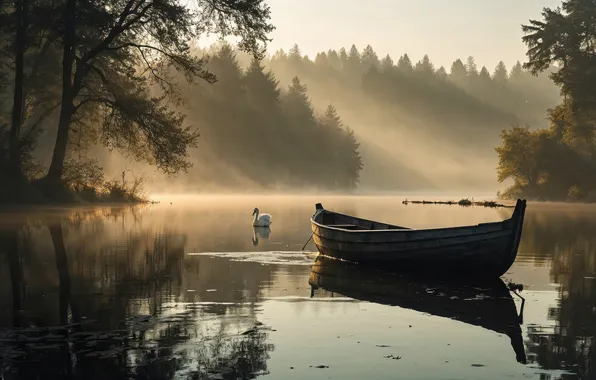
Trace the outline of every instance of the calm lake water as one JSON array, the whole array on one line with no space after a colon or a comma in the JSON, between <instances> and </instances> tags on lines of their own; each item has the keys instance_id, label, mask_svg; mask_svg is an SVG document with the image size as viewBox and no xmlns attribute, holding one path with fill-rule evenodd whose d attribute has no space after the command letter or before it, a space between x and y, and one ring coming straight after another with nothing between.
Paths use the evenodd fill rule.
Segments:
<instances>
[{"instance_id":1,"label":"calm lake water","mask_svg":"<svg viewBox=\"0 0 596 380\"><path fill-rule=\"evenodd\" d=\"M596 206L529 203L518 260L501 281L489 289L467 289L413 281L396 276L316 261L318 270L310 273L317 255L311 242L304 253L300 250L310 235L309 219L318 201L329 209L416 228L473 224L507 218L513 210L402 204L402 198L380 197L164 197L159 205L128 208L41 209L27 213L0 213L0 379L250 379L254 378L285 379L585 379L596 379ZM253 231L251 214L254 206L273 215L271 231ZM505 289L508 281L524 284L523 299Z\"/></svg>"}]
</instances>

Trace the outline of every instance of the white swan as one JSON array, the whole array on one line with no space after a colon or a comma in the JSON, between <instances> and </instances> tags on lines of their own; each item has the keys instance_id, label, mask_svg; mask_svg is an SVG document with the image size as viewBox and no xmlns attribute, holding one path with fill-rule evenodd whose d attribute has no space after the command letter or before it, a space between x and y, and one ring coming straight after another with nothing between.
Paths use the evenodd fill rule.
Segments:
<instances>
[{"instance_id":1,"label":"white swan","mask_svg":"<svg viewBox=\"0 0 596 380\"><path fill-rule=\"evenodd\" d=\"M269 227L271 224L271 216L270 214L262 213L264 214L259 214L259 209L255 208L253 212L254 217L253 222L253 227Z\"/></svg>"}]
</instances>

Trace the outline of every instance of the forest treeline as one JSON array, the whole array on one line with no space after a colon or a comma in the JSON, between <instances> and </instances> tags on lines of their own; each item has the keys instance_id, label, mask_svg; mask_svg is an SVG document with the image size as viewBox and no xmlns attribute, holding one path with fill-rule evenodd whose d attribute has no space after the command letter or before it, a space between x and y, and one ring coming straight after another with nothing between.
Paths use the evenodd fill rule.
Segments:
<instances>
[{"instance_id":1,"label":"forest treeline","mask_svg":"<svg viewBox=\"0 0 596 380\"><path fill-rule=\"evenodd\" d=\"M509 69L502 60L492 69L478 66L472 56L454 61L449 68L435 66L427 54L414 63L407 53L395 58L387 55L381 58L370 44L360 50L354 44L348 49L331 50L317 53L313 60L302 54L299 46L295 45L287 52L280 50L271 57L269 65L277 75L285 76L293 72L301 77L310 78L314 81L333 82L340 86L351 85L385 106L393 105L406 108L413 112L432 117L434 121L442 125L453 123L455 128L445 128L449 133L461 130L456 124L477 122L477 125L468 125L464 130L484 131L504 122L519 120L533 124L544 120L544 110L558 101L558 91L545 74L534 76L518 61ZM549 68L548 73L555 69ZM434 128L438 133L440 128Z\"/></svg>"},{"instance_id":2,"label":"forest treeline","mask_svg":"<svg viewBox=\"0 0 596 380\"><path fill-rule=\"evenodd\" d=\"M187 115L201 131L201 144L191 157L196 163L197 172L207 165L207 173L198 182L198 186L205 182L237 190L243 186L255 189L291 189L351 190L357 186L360 172L363 166L359 151L359 144L352 129L344 124L335 107L331 103L316 113L309 98L307 86L296 76L291 79L290 86L281 86L273 73L265 69L262 60L252 59L246 68L242 68L234 50L228 45L213 48L207 68L219 79L212 86L184 86L183 94L187 100Z\"/></svg>"},{"instance_id":3,"label":"forest treeline","mask_svg":"<svg viewBox=\"0 0 596 380\"><path fill-rule=\"evenodd\" d=\"M196 53L211 56L209 68L221 80L206 89L201 86L185 86L189 119L198 126L201 133L199 149L190 154L195 164L185 190L190 190L214 183L224 188L311 188L345 190L364 185L369 190L430 189L435 185L423 178L420 170L410 165L424 161L418 154L426 150L427 159L446 158L447 153L419 146L415 155L409 155L404 147L432 143L455 147L464 159L473 154L484 156L490 162L483 172L466 169L465 162L459 164L463 171L462 176L474 179L487 172L495 185L496 155L493 148L498 143L500 131L509 124L522 121L537 124L544 118L544 110L558 102L558 91L546 75L534 76L517 63L509 69L500 61L491 73L484 67L478 68L473 57L455 61L447 71L442 67L436 68L427 55L414 64L406 53L395 60L388 55L380 59L370 44L360 51L355 46L318 53L313 60L302 53L297 44L287 52L280 50L257 63L244 53L231 51L227 46L215 45ZM426 135L426 141L418 142L403 138L393 142L392 131ZM346 122L351 128L335 134L328 132ZM431 166L427 173L430 178L439 170ZM463 180L454 176L453 182Z\"/></svg>"},{"instance_id":4,"label":"forest treeline","mask_svg":"<svg viewBox=\"0 0 596 380\"><path fill-rule=\"evenodd\" d=\"M596 201L596 193L596 135L596 51L594 44L596 33L592 28L593 20L596 16L596 5L595 1L567 0L557 9L544 8L541 20L530 20L529 24L523 26L523 40L528 47L528 61L524 67L535 74L544 72L554 63L558 64L558 69L549 76L560 89L563 96L562 102L548 111L549 126L544 128L534 129L526 125L518 125L502 132L502 144L497 149L499 158L498 175L500 181L512 180L513 184L502 196L509 197L521 196L546 200Z\"/></svg>"},{"instance_id":5,"label":"forest treeline","mask_svg":"<svg viewBox=\"0 0 596 380\"><path fill-rule=\"evenodd\" d=\"M75 1L36 0L0 2L0 48L4 53L0 58L0 138L2 183L18 184L2 192L23 196L23 183L33 182L35 188L54 194L62 188L91 200L106 192L117 195L141 183L130 179L129 171L150 172L154 166L164 175L154 174L165 192L175 187L188 191L266 189L370 190L437 189L456 185L493 187L497 157L494 150L500 139L499 133L510 124L541 126L547 122L545 111L560 102L559 90L548 77L559 70L552 61L539 72L518 62L510 68L500 61L494 68L478 67L473 57L455 60L450 67L436 67L427 54L417 62L404 53L401 57L381 56L370 46L325 51L308 58L297 45L266 57L262 52L271 29L267 5L257 0L250 9L244 9L241 1L207 0L197 14L173 1L156 3L137 0L123 0L107 10L94 1L85 6ZM194 45L201 31L211 26L222 35L240 36L239 48L219 44L202 50ZM156 27L153 34L145 35L146 23ZM224 24L212 23L204 15L210 15Z\"/></svg>"}]
</instances>

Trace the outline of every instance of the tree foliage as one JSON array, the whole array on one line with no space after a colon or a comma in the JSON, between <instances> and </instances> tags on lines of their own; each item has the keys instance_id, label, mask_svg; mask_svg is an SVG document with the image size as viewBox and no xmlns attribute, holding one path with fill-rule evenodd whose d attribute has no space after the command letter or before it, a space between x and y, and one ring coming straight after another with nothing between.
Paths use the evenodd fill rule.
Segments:
<instances>
[{"instance_id":1,"label":"tree foliage","mask_svg":"<svg viewBox=\"0 0 596 380\"><path fill-rule=\"evenodd\" d=\"M152 164L166 173L172 174L189 168L188 150L196 144L199 135L196 127L186 124L184 113L172 108L183 100L178 90L180 79L168 75L174 72L190 83L200 80L213 84L217 78L205 69L206 59L191 53L191 46L197 38L206 34L239 37L238 48L260 58L264 54L268 33L274 29L269 23L270 10L263 0L205 0L192 7L178 0L151 1L142 0L94 1L80 1L18 0L12 6L5 2L0 3L0 48L4 53L0 59L0 80L5 90L7 79L13 77L14 109L8 140L11 166L23 160L18 155L20 141L58 106L59 112L56 129L44 124L49 132L57 131L46 182L60 187L73 136L79 135L96 136L95 144L101 143L109 149L116 149L126 156ZM28 130L22 127L30 113L37 117ZM6 136L6 122L4 118L0 120L0 135ZM2 152L6 149L3 139Z\"/></svg>"},{"instance_id":2,"label":"tree foliage","mask_svg":"<svg viewBox=\"0 0 596 380\"><path fill-rule=\"evenodd\" d=\"M557 9L544 8L541 20L532 20L522 27L524 34L523 40L528 47L528 62L522 65L536 75L550 70L550 78L560 88L564 98L562 103L548 111L550 124L548 128L534 131L517 128L503 132L503 145L497 149L499 156L499 179L512 178L515 184L509 191L510 195L527 195L545 199L594 200L596 182L590 174L596 170L596 88L592 85L596 80L596 33L593 29L593 21L596 17L596 2L585 0L567 0ZM518 63L512 68L511 79L523 76L522 66Z\"/></svg>"},{"instance_id":3,"label":"tree foliage","mask_svg":"<svg viewBox=\"0 0 596 380\"><path fill-rule=\"evenodd\" d=\"M214 32L224 36L233 35L241 37L240 48L250 51L259 56L262 52L259 43L267 40L265 35L273 29L268 23L269 9L261 0L247 2L214 0L200 2L197 12L176 0L163 1L127 0L112 2L108 8L101 2L80 4L73 0L67 0L63 10L61 37L63 52L63 73L62 100L57 138L48 178L53 182L59 181L62 171L70 126L77 110L89 105L97 105L102 120L99 124L103 143L140 159L145 159L167 173L174 173L188 168L187 149L196 142L198 135L190 126L184 125L184 115L170 111L168 103L178 100L174 78L168 77L168 70L173 69L191 83L199 78L212 83L216 78L204 68L204 60L191 54L190 44L200 33ZM149 95L150 85L158 85L162 96ZM84 19L84 23L77 23L77 19Z\"/></svg>"},{"instance_id":4,"label":"tree foliage","mask_svg":"<svg viewBox=\"0 0 596 380\"><path fill-rule=\"evenodd\" d=\"M348 190L356 187L362 165L358 150L359 146L353 133L344 126L336 110L332 106L319 118L311 103L307 86L296 76L292 78L291 83L287 88L280 88L278 81L271 71L266 70L260 60L253 58L245 70L241 68L234 50L227 44L215 50L209 65L209 71L223 78L204 92L201 86L189 85L185 90L189 103L189 117L197 121L201 127L204 151L195 157L203 162L216 162L235 169L220 173L214 181L220 185L237 186L238 177L247 178L260 187L281 189L289 186L310 187L333 190ZM295 46L286 58L299 66L303 60L295 58L299 53L299 48Z\"/></svg>"}]
</instances>

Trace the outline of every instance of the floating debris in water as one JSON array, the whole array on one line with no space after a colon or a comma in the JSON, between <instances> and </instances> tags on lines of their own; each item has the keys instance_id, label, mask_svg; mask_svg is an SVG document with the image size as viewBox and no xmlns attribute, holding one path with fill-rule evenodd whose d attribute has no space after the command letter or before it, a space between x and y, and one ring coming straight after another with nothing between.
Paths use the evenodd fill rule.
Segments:
<instances>
[{"instance_id":1,"label":"floating debris in water","mask_svg":"<svg viewBox=\"0 0 596 380\"><path fill-rule=\"evenodd\" d=\"M482 364L471 364L472 367L484 367L484 365Z\"/></svg>"},{"instance_id":2,"label":"floating debris in water","mask_svg":"<svg viewBox=\"0 0 596 380\"><path fill-rule=\"evenodd\" d=\"M257 332L258 332L258 331L257 327L254 327L240 334L242 335L246 335L253 334Z\"/></svg>"},{"instance_id":3,"label":"floating debris in water","mask_svg":"<svg viewBox=\"0 0 596 380\"><path fill-rule=\"evenodd\" d=\"M310 368L317 368L322 369L329 368L329 366L327 365L320 365L316 366L310 366Z\"/></svg>"},{"instance_id":4,"label":"floating debris in water","mask_svg":"<svg viewBox=\"0 0 596 380\"><path fill-rule=\"evenodd\" d=\"M395 356L391 354L390 355L384 356L384 358L396 360L399 360L403 357L399 356Z\"/></svg>"},{"instance_id":5,"label":"floating debris in water","mask_svg":"<svg viewBox=\"0 0 596 380\"><path fill-rule=\"evenodd\" d=\"M407 205L410 203L414 204L433 205L457 205L465 207L476 206L492 208L512 208L515 206L502 204L494 201L474 201L466 198L459 201L430 201L426 200L412 201L405 199L401 204Z\"/></svg>"},{"instance_id":6,"label":"floating debris in water","mask_svg":"<svg viewBox=\"0 0 596 380\"><path fill-rule=\"evenodd\" d=\"M386 345L376 345L376 347L383 348L387 348L392 346Z\"/></svg>"}]
</instances>

